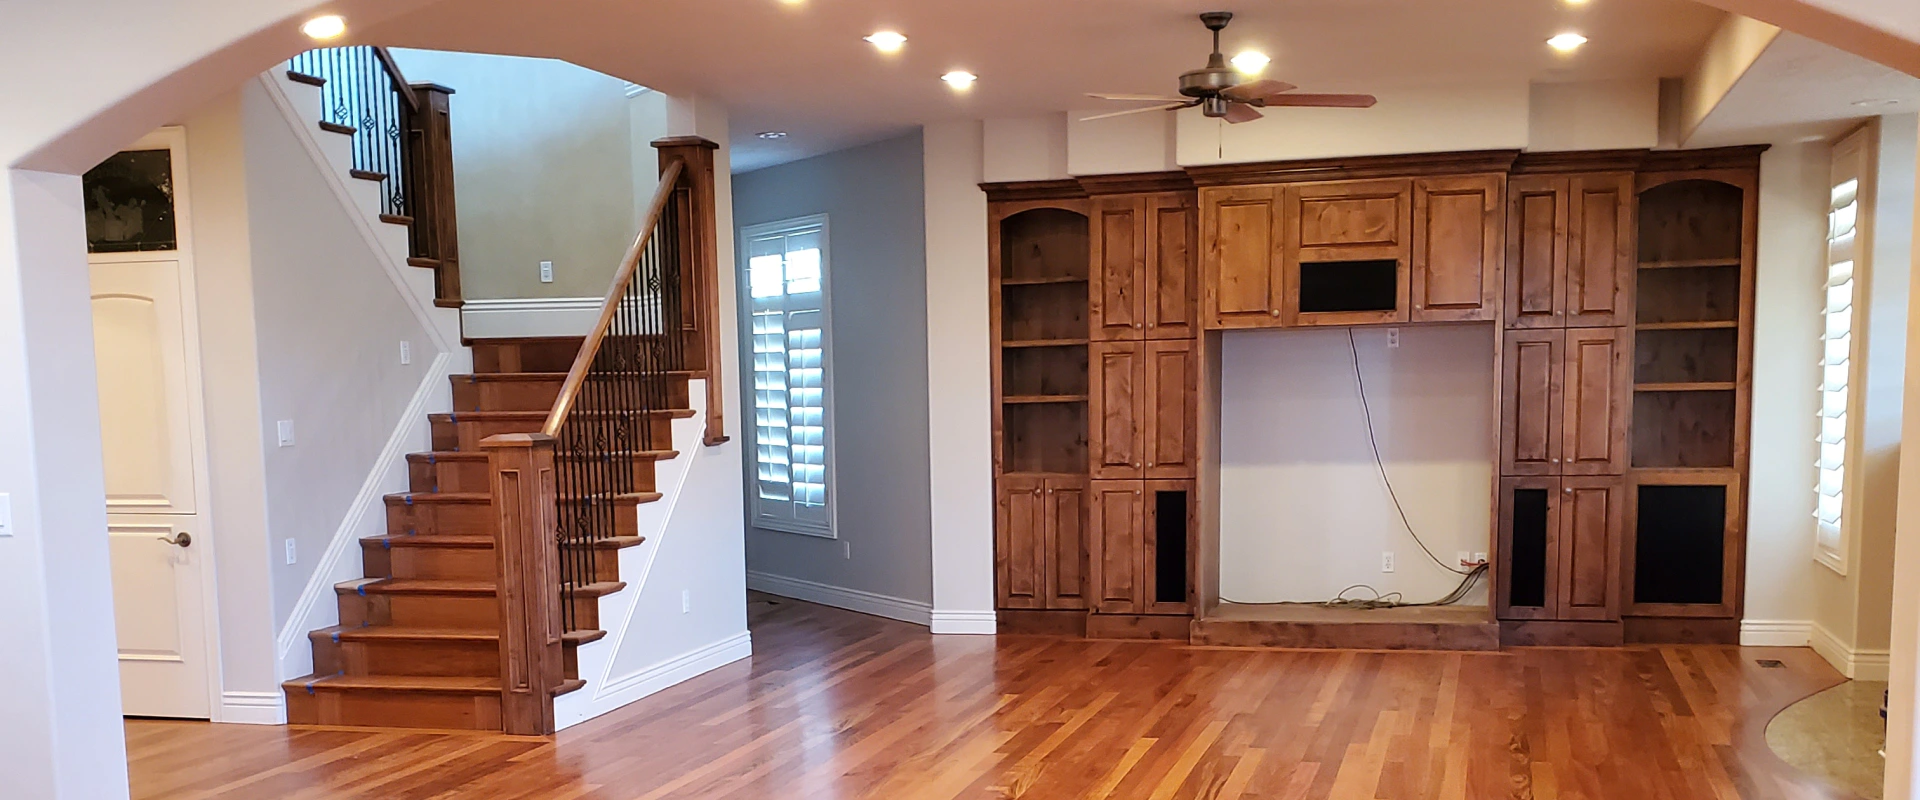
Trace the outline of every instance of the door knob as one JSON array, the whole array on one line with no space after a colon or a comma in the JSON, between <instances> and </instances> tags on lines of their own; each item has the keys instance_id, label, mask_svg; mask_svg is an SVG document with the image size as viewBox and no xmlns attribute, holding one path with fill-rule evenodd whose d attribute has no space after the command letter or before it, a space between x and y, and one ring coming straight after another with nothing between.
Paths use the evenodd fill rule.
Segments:
<instances>
[{"instance_id":1,"label":"door knob","mask_svg":"<svg viewBox=\"0 0 1920 800\"><path fill-rule=\"evenodd\" d=\"M157 537L160 541L183 548L189 547L193 541L190 533L184 531L173 537Z\"/></svg>"}]
</instances>

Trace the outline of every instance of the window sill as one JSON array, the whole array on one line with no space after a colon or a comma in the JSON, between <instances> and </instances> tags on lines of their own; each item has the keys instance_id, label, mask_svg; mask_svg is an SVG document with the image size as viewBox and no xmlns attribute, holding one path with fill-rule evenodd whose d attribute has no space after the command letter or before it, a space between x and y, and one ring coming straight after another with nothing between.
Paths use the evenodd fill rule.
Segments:
<instances>
[{"instance_id":1,"label":"window sill","mask_svg":"<svg viewBox=\"0 0 1920 800\"><path fill-rule=\"evenodd\" d=\"M1827 568L1842 577L1846 577L1848 573L1847 565L1843 557L1839 554L1829 552L1823 549L1817 549L1814 561Z\"/></svg>"}]
</instances>

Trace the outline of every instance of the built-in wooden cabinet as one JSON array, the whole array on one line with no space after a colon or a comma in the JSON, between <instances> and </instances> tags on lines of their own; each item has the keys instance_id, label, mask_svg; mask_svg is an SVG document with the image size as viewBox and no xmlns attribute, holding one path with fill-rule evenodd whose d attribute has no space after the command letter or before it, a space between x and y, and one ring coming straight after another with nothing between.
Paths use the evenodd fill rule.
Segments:
<instances>
[{"instance_id":1,"label":"built-in wooden cabinet","mask_svg":"<svg viewBox=\"0 0 1920 800\"><path fill-rule=\"evenodd\" d=\"M1190 613L1190 555L1197 516L1191 481L1165 480L1130 481L1096 481L1091 483L1089 525L1093 574L1093 609L1100 614L1182 615Z\"/></svg>"},{"instance_id":2,"label":"built-in wooden cabinet","mask_svg":"<svg viewBox=\"0 0 1920 800\"><path fill-rule=\"evenodd\" d=\"M1501 471L1503 475L1623 475L1628 465L1626 438L1630 379L1628 355L1629 332L1622 328L1510 331L1505 338L1501 397L1503 401Z\"/></svg>"},{"instance_id":3,"label":"built-in wooden cabinet","mask_svg":"<svg viewBox=\"0 0 1920 800\"><path fill-rule=\"evenodd\" d=\"M1089 559L1086 520L1087 480L1078 476L1012 475L999 481L996 514L996 573L999 607L1014 609L1086 609L1086 596Z\"/></svg>"},{"instance_id":4,"label":"built-in wooden cabinet","mask_svg":"<svg viewBox=\"0 0 1920 800\"><path fill-rule=\"evenodd\" d=\"M1493 320L1498 312L1500 263L1504 244L1506 177L1503 173L1418 179L1414 182L1413 243L1411 262L1411 322L1461 322Z\"/></svg>"},{"instance_id":5,"label":"built-in wooden cabinet","mask_svg":"<svg viewBox=\"0 0 1920 800\"><path fill-rule=\"evenodd\" d=\"M1090 473L1095 479L1191 478L1195 475L1197 368L1192 340L1134 342L1096 342L1090 347L1091 397Z\"/></svg>"},{"instance_id":6,"label":"built-in wooden cabinet","mask_svg":"<svg viewBox=\"0 0 1920 800\"><path fill-rule=\"evenodd\" d=\"M1614 621L1620 618L1620 549L1628 502L1625 478L1617 476L1507 477L1500 481L1497 548L1501 558L1495 573L1495 611L1501 619L1551 621Z\"/></svg>"},{"instance_id":7,"label":"built-in wooden cabinet","mask_svg":"<svg viewBox=\"0 0 1920 800\"><path fill-rule=\"evenodd\" d=\"M1508 235L1505 284L1506 325L1515 328L1608 327L1628 324L1634 266L1633 173L1608 173L1514 176L1509 183Z\"/></svg>"},{"instance_id":8,"label":"built-in wooden cabinet","mask_svg":"<svg viewBox=\"0 0 1920 800\"><path fill-rule=\"evenodd\" d=\"M1345 325L1402 322L1409 320L1409 275L1412 232L1412 180L1403 179L1296 184L1284 190L1291 245L1283 250L1283 323L1292 326Z\"/></svg>"},{"instance_id":9,"label":"built-in wooden cabinet","mask_svg":"<svg viewBox=\"0 0 1920 800\"><path fill-rule=\"evenodd\" d=\"M1198 328L1197 305L1198 264L1196 203L1191 191L1095 197L1093 203L1093 280L1091 306L1093 339L1110 341L1190 338Z\"/></svg>"},{"instance_id":10,"label":"built-in wooden cabinet","mask_svg":"<svg viewBox=\"0 0 1920 800\"><path fill-rule=\"evenodd\" d=\"M1281 322L1283 295L1283 254L1288 242L1282 198L1285 188L1278 186L1238 186L1201 189L1202 293L1206 326L1215 328L1278 327Z\"/></svg>"}]
</instances>

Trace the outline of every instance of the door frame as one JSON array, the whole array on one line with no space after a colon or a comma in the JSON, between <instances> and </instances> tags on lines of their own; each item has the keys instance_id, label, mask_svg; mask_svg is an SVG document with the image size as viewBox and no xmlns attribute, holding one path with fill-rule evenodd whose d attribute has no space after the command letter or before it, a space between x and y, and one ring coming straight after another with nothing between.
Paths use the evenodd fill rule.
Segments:
<instances>
[{"instance_id":1,"label":"door frame","mask_svg":"<svg viewBox=\"0 0 1920 800\"><path fill-rule=\"evenodd\" d=\"M211 722L225 722L217 569L217 525L212 502L201 337L193 253L192 206L188 171L186 130L179 125L160 128L123 147L119 151L163 149L170 151L177 250L88 255L89 270L94 263L125 263L167 260L169 251L177 261L183 333L185 339L183 366L186 371L190 457L195 474L194 499L200 532L194 543L200 563L206 691Z\"/></svg>"}]
</instances>

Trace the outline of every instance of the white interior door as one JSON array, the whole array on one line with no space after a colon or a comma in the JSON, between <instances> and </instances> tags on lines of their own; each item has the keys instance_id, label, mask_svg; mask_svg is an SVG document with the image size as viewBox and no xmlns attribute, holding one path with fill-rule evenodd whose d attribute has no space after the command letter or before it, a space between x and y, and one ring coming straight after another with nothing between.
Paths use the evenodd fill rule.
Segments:
<instances>
[{"instance_id":1,"label":"white interior door","mask_svg":"<svg viewBox=\"0 0 1920 800\"><path fill-rule=\"evenodd\" d=\"M139 716L210 718L212 713L208 544L204 524L204 444L197 361L185 280L189 268L184 240L175 251L97 254L89 259L110 549L124 714ZM163 131L155 148L173 150L172 195L184 198L178 135ZM183 208L175 208L175 220L184 235L188 223Z\"/></svg>"}]
</instances>

